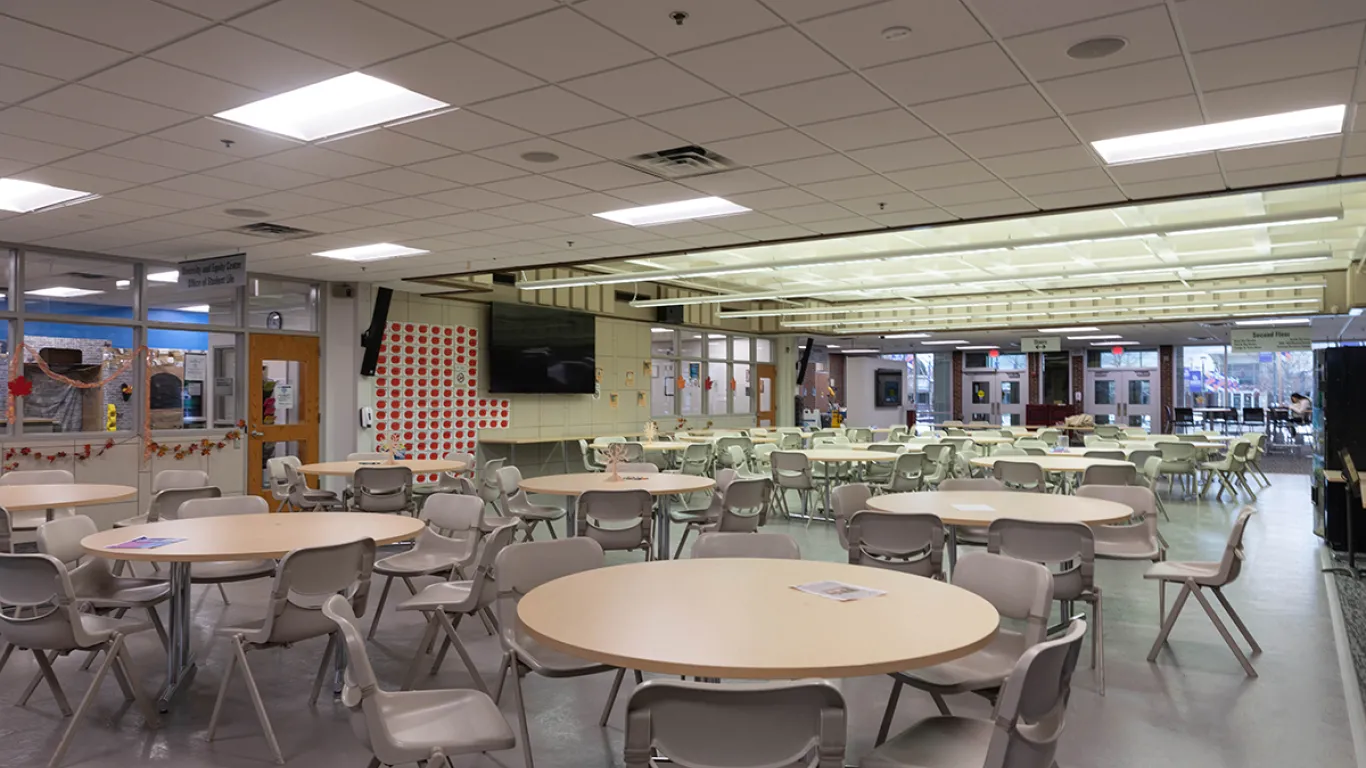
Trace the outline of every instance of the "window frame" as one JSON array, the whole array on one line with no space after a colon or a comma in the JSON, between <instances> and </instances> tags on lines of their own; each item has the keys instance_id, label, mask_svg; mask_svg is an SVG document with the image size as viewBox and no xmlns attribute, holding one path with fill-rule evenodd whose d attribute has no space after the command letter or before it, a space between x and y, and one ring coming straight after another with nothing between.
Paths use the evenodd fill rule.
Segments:
<instances>
[{"instance_id":1,"label":"window frame","mask_svg":"<svg viewBox=\"0 0 1366 768\"><path fill-rule=\"evenodd\" d=\"M654 329L667 327L673 334L672 355L658 355L651 348L651 360L673 362L678 376L688 380L686 365L699 364L699 381L706 383L710 364L725 364L728 380L712 383L725 389L725 401L724 412L713 412L710 393L703 385L699 412L694 414L682 414L682 397L676 391L672 412L668 414L656 414L652 400L652 418L687 418L733 416L752 416L756 414L756 400L751 393L749 409L743 412L735 412L735 391L729 386L737 364L748 366L752 376L757 350L757 336L697 328L652 324L651 328L653 348ZM698 337L699 352L685 354L683 348L684 334L692 334ZM726 351L723 357L711 356L711 344L721 343ZM737 343L748 350L748 357L743 359L736 355Z\"/></svg>"}]
</instances>

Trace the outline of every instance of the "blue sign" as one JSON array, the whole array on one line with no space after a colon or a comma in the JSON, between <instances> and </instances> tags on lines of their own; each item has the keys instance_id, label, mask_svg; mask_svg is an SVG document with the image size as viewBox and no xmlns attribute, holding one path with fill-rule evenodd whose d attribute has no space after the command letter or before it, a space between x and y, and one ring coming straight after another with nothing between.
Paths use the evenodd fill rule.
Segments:
<instances>
[{"instance_id":1,"label":"blue sign","mask_svg":"<svg viewBox=\"0 0 1366 768\"><path fill-rule=\"evenodd\" d=\"M1259 363L1270 363L1274 362L1274 352L1259 352Z\"/></svg>"}]
</instances>

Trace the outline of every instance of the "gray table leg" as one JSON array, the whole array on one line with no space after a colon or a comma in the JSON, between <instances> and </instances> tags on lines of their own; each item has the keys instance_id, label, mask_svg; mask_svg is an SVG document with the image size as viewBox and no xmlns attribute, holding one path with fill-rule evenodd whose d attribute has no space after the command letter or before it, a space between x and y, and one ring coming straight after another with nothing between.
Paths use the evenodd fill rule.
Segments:
<instances>
[{"instance_id":1,"label":"gray table leg","mask_svg":"<svg viewBox=\"0 0 1366 768\"><path fill-rule=\"evenodd\" d=\"M658 498L655 511L656 525L656 540L657 548L656 559L663 560L669 559L670 547L670 521L668 513L668 506L670 502L670 496L665 495Z\"/></svg>"},{"instance_id":2,"label":"gray table leg","mask_svg":"<svg viewBox=\"0 0 1366 768\"><path fill-rule=\"evenodd\" d=\"M565 529L566 537L572 537L578 535L577 527L576 506L576 497L572 496L565 496L565 506L566 516Z\"/></svg>"},{"instance_id":3,"label":"gray table leg","mask_svg":"<svg viewBox=\"0 0 1366 768\"><path fill-rule=\"evenodd\" d=\"M171 562L169 573L171 593L169 603L169 635L170 647L167 652L167 672L165 685L158 695L157 700L158 712L168 712L171 702L178 693L189 686L194 677L196 668L191 647L190 626L191 601L190 588L190 564L186 562Z\"/></svg>"},{"instance_id":4,"label":"gray table leg","mask_svg":"<svg viewBox=\"0 0 1366 768\"><path fill-rule=\"evenodd\" d=\"M953 525L947 526L948 534L948 540L947 545L948 553L948 568L949 572L947 575L951 577L952 573L956 570L957 556L957 526Z\"/></svg>"}]
</instances>

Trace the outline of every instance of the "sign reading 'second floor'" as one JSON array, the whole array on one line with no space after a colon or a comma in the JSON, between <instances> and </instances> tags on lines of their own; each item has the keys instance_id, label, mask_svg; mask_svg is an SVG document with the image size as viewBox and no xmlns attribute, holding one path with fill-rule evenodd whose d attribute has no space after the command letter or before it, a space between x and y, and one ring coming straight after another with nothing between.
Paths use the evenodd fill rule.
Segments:
<instances>
[{"instance_id":1,"label":"sign reading 'second floor'","mask_svg":"<svg viewBox=\"0 0 1366 768\"><path fill-rule=\"evenodd\" d=\"M1235 352L1288 351L1311 350L1311 328L1280 328L1233 330L1230 335L1231 351Z\"/></svg>"},{"instance_id":2,"label":"sign reading 'second floor'","mask_svg":"<svg viewBox=\"0 0 1366 768\"><path fill-rule=\"evenodd\" d=\"M245 254L240 253L227 256L183 262L178 265L178 281L180 290L198 290L212 288L233 288L245 284L246 275L245 262Z\"/></svg>"}]
</instances>

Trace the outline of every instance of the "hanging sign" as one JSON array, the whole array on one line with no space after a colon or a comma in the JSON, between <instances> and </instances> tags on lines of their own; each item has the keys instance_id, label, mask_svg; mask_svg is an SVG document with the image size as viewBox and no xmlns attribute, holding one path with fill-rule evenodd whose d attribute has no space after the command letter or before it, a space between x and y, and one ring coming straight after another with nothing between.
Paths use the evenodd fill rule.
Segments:
<instances>
[{"instance_id":1,"label":"hanging sign","mask_svg":"<svg viewBox=\"0 0 1366 768\"><path fill-rule=\"evenodd\" d=\"M1060 337L1025 337L1021 339L1021 352L1055 352L1060 351Z\"/></svg>"},{"instance_id":2,"label":"hanging sign","mask_svg":"<svg viewBox=\"0 0 1366 768\"><path fill-rule=\"evenodd\" d=\"M183 262L178 265L178 286L180 290L197 292L207 289L234 288L245 284L246 275L245 254L240 253L235 255Z\"/></svg>"},{"instance_id":3,"label":"hanging sign","mask_svg":"<svg viewBox=\"0 0 1366 768\"><path fill-rule=\"evenodd\" d=\"M1311 329L1308 327L1295 328L1239 329L1230 331L1230 344L1232 352L1293 351L1308 350L1312 349Z\"/></svg>"}]
</instances>

